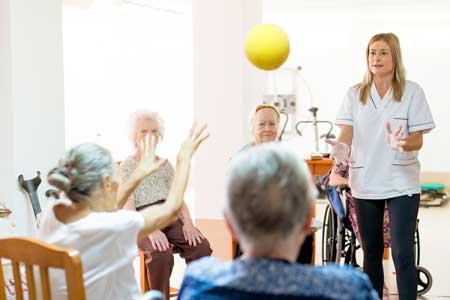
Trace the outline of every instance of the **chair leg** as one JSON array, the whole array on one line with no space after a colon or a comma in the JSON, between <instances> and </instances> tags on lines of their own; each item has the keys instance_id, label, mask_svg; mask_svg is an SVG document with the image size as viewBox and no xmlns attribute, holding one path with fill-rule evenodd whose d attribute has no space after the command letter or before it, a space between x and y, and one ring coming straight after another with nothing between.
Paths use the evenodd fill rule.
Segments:
<instances>
[{"instance_id":1,"label":"chair leg","mask_svg":"<svg viewBox=\"0 0 450 300\"><path fill-rule=\"evenodd\" d=\"M149 291L150 287L148 282L147 271L147 267L145 263L145 259L144 252L139 249L138 251L139 255L140 263L140 284L141 292L144 293ZM173 287L170 287L170 293L169 298L174 298L178 296L178 289ZM176 251L173 245L171 245L172 249L174 253L178 253L177 249Z\"/></svg>"},{"instance_id":2,"label":"chair leg","mask_svg":"<svg viewBox=\"0 0 450 300\"><path fill-rule=\"evenodd\" d=\"M147 268L145 262L144 252L139 249L138 252L139 252L140 264L140 282L141 292L145 293L146 292L150 290L147 277Z\"/></svg>"},{"instance_id":3,"label":"chair leg","mask_svg":"<svg viewBox=\"0 0 450 300\"><path fill-rule=\"evenodd\" d=\"M169 298L177 298L178 296L178 289L174 287L170 287ZM176 248L174 244L170 244L171 250L172 248L172 252L175 256L175 254L179 254L179 252L178 248Z\"/></svg>"},{"instance_id":4,"label":"chair leg","mask_svg":"<svg viewBox=\"0 0 450 300\"><path fill-rule=\"evenodd\" d=\"M176 298L178 295L178 289L173 287L170 287L170 293L169 298Z\"/></svg>"},{"instance_id":5,"label":"chair leg","mask_svg":"<svg viewBox=\"0 0 450 300\"><path fill-rule=\"evenodd\" d=\"M384 248L383 257L384 260L388 260L390 256L390 248Z\"/></svg>"}]
</instances>

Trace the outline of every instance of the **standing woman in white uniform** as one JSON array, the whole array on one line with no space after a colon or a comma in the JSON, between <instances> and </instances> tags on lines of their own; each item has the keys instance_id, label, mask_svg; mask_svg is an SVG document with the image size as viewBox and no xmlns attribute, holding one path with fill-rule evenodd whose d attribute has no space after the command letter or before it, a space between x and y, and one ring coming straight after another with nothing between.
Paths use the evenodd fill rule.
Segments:
<instances>
[{"instance_id":1,"label":"standing woman in white uniform","mask_svg":"<svg viewBox=\"0 0 450 300\"><path fill-rule=\"evenodd\" d=\"M369 276L375 289L382 295L384 277L382 263L383 249L383 215L386 202L389 211L392 255L396 269L399 300L416 299L417 289L417 276L414 257L414 237L420 197L420 164L418 160L418 153L423 143L423 135L433 129L435 125L423 90L417 83L406 81L399 40L393 33L381 33L372 37L366 50L367 60L367 71L363 81L348 90L336 119L336 124L342 128L337 141L328 141L333 145L332 156L338 162L350 163L350 185L354 197L364 256L364 270Z\"/></svg>"}]
</instances>

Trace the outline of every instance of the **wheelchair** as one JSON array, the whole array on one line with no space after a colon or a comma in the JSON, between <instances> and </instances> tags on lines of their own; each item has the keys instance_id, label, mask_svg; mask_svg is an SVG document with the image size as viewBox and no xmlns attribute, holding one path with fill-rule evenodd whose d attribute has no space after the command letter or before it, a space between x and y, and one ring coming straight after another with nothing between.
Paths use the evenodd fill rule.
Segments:
<instances>
[{"instance_id":1,"label":"wheelchair","mask_svg":"<svg viewBox=\"0 0 450 300\"><path fill-rule=\"evenodd\" d=\"M361 248L351 221L351 215L348 208L348 202L350 195L350 190L348 186L340 186L336 188L326 184L326 193L329 202L325 210L323 221L322 250L322 264L346 264L356 268L360 268L356 258L356 251ZM417 295L420 296L428 292L431 288L433 282L431 273L425 268L420 266L420 261L421 255L420 248L419 219L417 223L414 241L414 246L416 266L418 281Z\"/></svg>"}]
</instances>

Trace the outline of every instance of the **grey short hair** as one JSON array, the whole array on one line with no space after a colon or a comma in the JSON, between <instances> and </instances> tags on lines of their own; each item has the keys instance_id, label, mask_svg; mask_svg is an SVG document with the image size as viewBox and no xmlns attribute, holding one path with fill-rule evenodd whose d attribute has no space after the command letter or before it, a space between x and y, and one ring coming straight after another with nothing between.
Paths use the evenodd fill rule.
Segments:
<instances>
[{"instance_id":1,"label":"grey short hair","mask_svg":"<svg viewBox=\"0 0 450 300\"><path fill-rule=\"evenodd\" d=\"M259 145L240 153L232 159L227 180L227 192L226 209L237 232L246 240L254 245L287 237L305 223L315 195L312 185L312 180L304 162L297 154L281 144L272 142Z\"/></svg>"},{"instance_id":2,"label":"grey short hair","mask_svg":"<svg viewBox=\"0 0 450 300\"><path fill-rule=\"evenodd\" d=\"M161 138L163 138L165 133L165 125L164 120L159 113L145 110L137 110L139 111L132 112L129 117L129 139L135 146L137 134L137 125L140 120L150 120L154 121L157 125L158 129L158 134L159 134Z\"/></svg>"},{"instance_id":3,"label":"grey short hair","mask_svg":"<svg viewBox=\"0 0 450 300\"><path fill-rule=\"evenodd\" d=\"M48 175L48 181L50 185L54 186L65 193L70 200L74 202L79 202L88 198L101 182L104 176L112 176L114 167L113 160L108 150L96 144L90 143L85 143L72 148L65 153L59 161L57 166L50 171Z\"/></svg>"}]
</instances>

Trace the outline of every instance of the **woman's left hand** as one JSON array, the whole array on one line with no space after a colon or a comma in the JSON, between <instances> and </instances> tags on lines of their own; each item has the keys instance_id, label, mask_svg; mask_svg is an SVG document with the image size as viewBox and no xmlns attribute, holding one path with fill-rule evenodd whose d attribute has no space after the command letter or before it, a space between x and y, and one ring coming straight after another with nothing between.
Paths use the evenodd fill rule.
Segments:
<instances>
[{"instance_id":1,"label":"woman's left hand","mask_svg":"<svg viewBox=\"0 0 450 300\"><path fill-rule=\"evenodd\" d=\"M182 227L184 237L187 242L188 242L189 246L193 246L194 248L197 244L201 244L203 239L205 239L205 238L201 232L191 223L193 222L187 222L183 224L183 229Z\"/></svg>"},{"instance_id":2,"label":"woman's left hand","mask_svg":"<svg viewBox=\"0 0 450 300\"><path fill-rule=\"evenodd\" d=\"M399 126L397 130L394 132L392 131L391 126L389 122L388 121L386 125L387 135L386 140L388 145L394 150L401 152L405 152L403 147L406 143L406 142L403 138L402 126Z\"/></svg>"}]
</instances>

